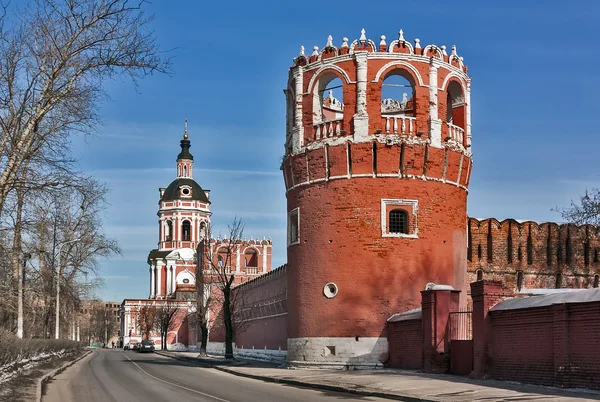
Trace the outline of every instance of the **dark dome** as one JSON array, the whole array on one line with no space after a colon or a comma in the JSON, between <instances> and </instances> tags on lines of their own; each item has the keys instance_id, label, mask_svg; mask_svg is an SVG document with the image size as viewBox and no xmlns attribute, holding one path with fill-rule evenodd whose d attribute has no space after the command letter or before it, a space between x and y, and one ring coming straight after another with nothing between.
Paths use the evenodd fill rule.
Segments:
<instances>
[{"instance_id":1,"label":"dark dome","mask_svg":"<svg viewBox=\"0 0 600 402\"><path fill-rule=\"evenodd\" d=\"M166 188L160 201L168 201L181 199L190 200L196 200L207 203L210 203L204 191L197 182L192 179L188 178L179 178L175 180ZM183 186L189 186L192 193L190 197L183 196L179 188Z\"/></svg>"}]
</instances>

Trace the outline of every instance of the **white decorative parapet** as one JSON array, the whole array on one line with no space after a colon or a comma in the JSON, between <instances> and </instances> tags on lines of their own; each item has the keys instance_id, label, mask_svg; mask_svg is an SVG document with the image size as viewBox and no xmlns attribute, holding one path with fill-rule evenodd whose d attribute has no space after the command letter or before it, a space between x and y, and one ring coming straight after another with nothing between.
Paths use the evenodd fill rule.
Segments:
<instances>
[{"instance_id":1,"label":"white decorative parapet","mask_svg":"<svg viewBox=\"0 0 600 402\"><path fill-rule=\"evenodd\" d=\"M454 125L450 123L447 123L448 127L448 134L450 138L450 140L459 144L462 145L464 144L463 140L464 136L464 129L458 126Z\"/></svg>"},{"instance_id":2,"label":"white decorative parapet","mask_svg":"<svg viewBox=\"0 0 600 402\"><path fill-rule=\"evenodd\" d=\"M416 117L406 116L399 116L395 115L389 116L384 115L382 116L385 120L385 127L386 133L392 133L412 136L414 134L414 130L416 119Z\"/></svg>"},{"instance_id":3,"label":"white decorative parapet","mask_svg":"<svg viewBox=\"0 0 600 402\"><path fill-rule=\"evenodd\" d=\"M338 118L340 119L326 121L318 124L314 125L315 133L315 139L318 140L322 138L337 136L341 134L343 118Z\"/></svg>"}]
</instances>

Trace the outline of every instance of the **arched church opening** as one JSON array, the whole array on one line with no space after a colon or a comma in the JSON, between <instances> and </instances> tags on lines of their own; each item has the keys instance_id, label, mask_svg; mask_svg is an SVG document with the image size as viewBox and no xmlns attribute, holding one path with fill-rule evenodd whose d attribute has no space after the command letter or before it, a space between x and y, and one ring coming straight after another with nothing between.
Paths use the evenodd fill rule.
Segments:
<instances>
[{"instance_id":1,"label":"arched church opening","mask_svg":"<svg viewBox=\"0 0 600 402\"><path fill-rule=\"evenodd\" d=\"M191 225L189 221L185 220L182 224L182 240L185 241L190 241L191 237Z\"/></svg>"}]
</instances>

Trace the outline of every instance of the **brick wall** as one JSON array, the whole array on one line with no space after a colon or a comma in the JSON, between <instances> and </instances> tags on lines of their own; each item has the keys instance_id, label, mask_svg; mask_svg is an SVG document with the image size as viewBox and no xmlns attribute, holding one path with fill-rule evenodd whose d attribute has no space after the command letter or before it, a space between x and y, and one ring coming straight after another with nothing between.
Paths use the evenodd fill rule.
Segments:
<instances>
[{"instance_id":1,"label":"brick wall","mask_svg":"<svg viewBox=\"0 0 600 402\"><path fill-rule=\"evenodd\" d=\"M242 301L243 309L243 322L242 327L235 336L235 344L238 349L287 350L287 266L285 265L258 278L243 284L235 288L235 298Z\"/></svg>"},{"instance_id":2,"label":"brick wall","mask_svg":"<svg viewBox=\"0 0 600 402\"><path fill-rule=\"evenodd\" d=\"M600 389L600 384L597 380L600 376L600 352L597 347L600 342L600 322L591 318L600 315L600 302L558 304L546 307L501 311L492 311L490 315L493 331L491 359L491 372L494 378L563 387L580 387Z\"/></svg>"},{"instance_id":3,"label":"brick wall","mask_svg":"<svg viewBox=\"0 0 600 402\"><path fill-rule=\"evenodd\" d=\"M483 279L500 282L512 289L517 289L519 274L522 275L522 288L585 288L593 286L595 277L600 273L600 228L590 225L558 224L550 222L539 224L535 222L518 222L512 218L501 221L492 218L481 220L470 218L468 228L468 276L470 282L477 281L479 269Z\"/></svg>"},{"instance_id":4,"label":"brick wall","mask_svg":"<svg viewBox=\"0 0 600 402\"><path fill-rule=\"evenodd\" d=\"M423 368L423 344L422 323L421 319L413 319L413 320L390 322L388 326L389 357L388 366L394 368L409 369L418 370Z\"/></svg>"},{"instance_id":5,"label":"brick wall","mask_svg":"<svg viewBox=\"0 0 600 402\"><path fill-rule=\"evenodd\" d=\"M553 328L553 314L550 307L542 308L491 312L492 336L490 352L490 373L494 378L547 385L553 385L554 379L553 340L552 334Z\"/></svg>"},{"instance_id":6,"label":"brick wall","mask_svg":"<svg viewBox=\"0 0 600 402\"><path fill-rule=\"evenodd\" d=\"M600 342L600 322L594 318L600 314L600 301L598 301L598 290L589 290L577 300L566 303L557 298L545 303L539 299L535 307L518 306L494 307L504 300L510 297L510 291L497 282L479 281L471 284L473 305L474 376L486 375L498 379L561 387L580 387L600 389L600 384L597 380L600 376L600 351L597 347ZM531 296L536 298L541 298L545 296ZM594 300L585 302L579 300Z\"/></svg>"}]
</instances>

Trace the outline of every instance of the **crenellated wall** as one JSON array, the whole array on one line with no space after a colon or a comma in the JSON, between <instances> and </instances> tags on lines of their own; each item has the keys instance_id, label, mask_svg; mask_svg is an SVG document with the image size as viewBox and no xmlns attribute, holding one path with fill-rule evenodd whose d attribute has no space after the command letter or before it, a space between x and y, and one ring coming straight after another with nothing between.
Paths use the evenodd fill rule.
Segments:
<instances>
[{"instance_id":1,"label":"crenellated wall","mask_svg":"<svg viewBox=\"0 0 600 402\"><path fill-rule=\"evenodd\" d=\"M287 278L288 268L286 264L257 278L244 283L235 287L232 292L232 300L236 300L236 310L240 313L234 337L235 355L257 358L284 361L287 354ZM223 349L224 335L221 325L221 319L213 322L209 339L212 344L210 350L218 352Z\"/></svg>"},{"instance_id":2,"label":"crenellated wall","mask_svg":"<svg viewBox=\"0 0 600 402\"><path fill-rule=\"evenodd\" d=\"M508 219L501 221L491 218L480 220L469 217L468 232L468 247L467 256L468 278L471 283L479 279L498 281L514 289L539 288L582 288L597 287L600 270L600 228L591 225L559 224L551 222L541 223Z\"/></svg>"}]
</instances>

